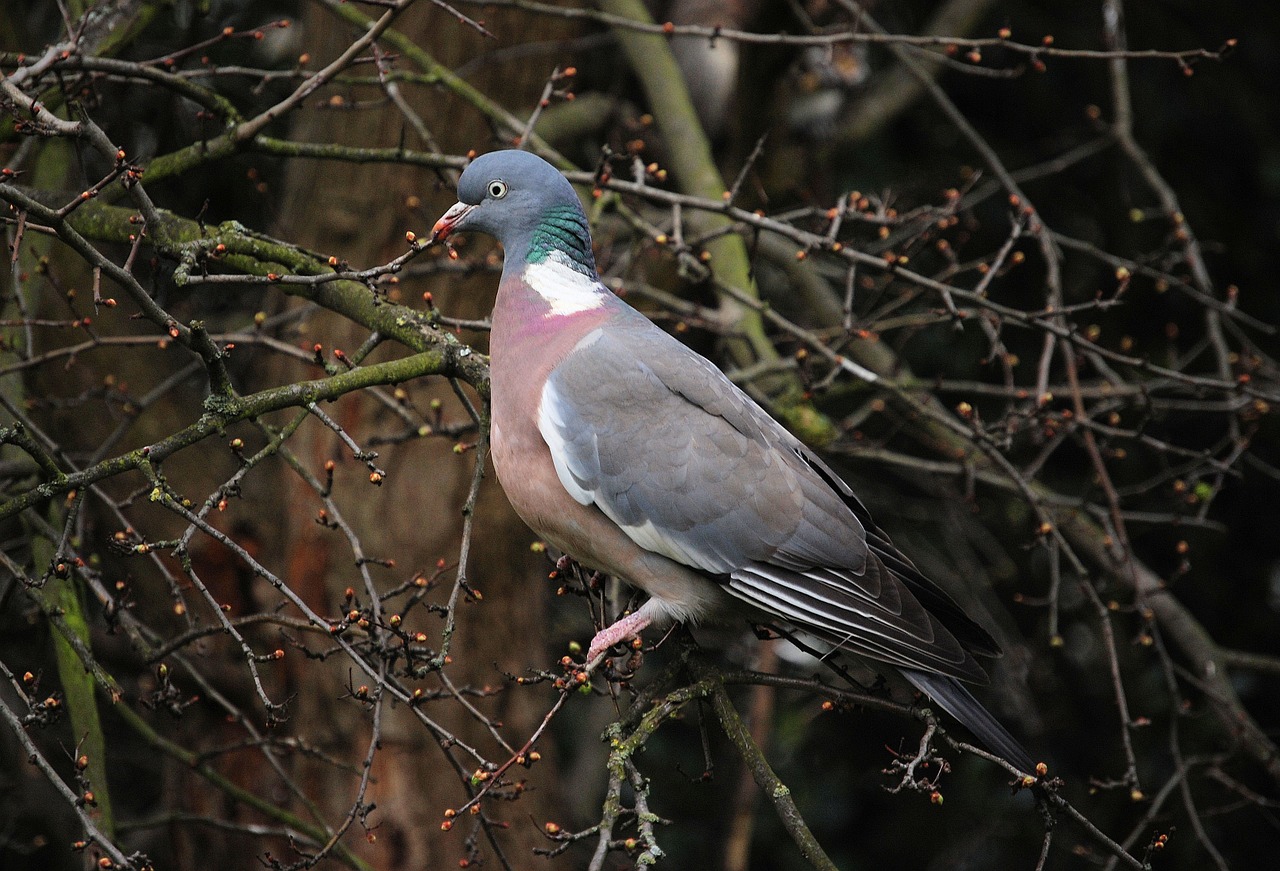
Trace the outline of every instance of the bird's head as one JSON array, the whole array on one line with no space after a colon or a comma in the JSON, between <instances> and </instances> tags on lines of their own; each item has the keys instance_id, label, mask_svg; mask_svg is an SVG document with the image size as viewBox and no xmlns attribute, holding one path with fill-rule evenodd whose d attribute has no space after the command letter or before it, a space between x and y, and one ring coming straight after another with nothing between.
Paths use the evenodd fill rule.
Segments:
<instances>
[{"instance_id":1,"label":"bird's head","mask_svg":"<svg viewBox=\"0 0 1280 871\"><path fill-rule=\"evenodd\" d=\"M537 256L534 249L516 250L521 243L536 245L547 234L572 248L584 247L589 256L590 242L585 215L575 190L557 169L537 155L519 150L504 150L482 155L470 163L459 179L457 202L433 226L433 240L442 241L456 232L477 231L495 237L510 254Z\"/></svg>"}]
</instances>

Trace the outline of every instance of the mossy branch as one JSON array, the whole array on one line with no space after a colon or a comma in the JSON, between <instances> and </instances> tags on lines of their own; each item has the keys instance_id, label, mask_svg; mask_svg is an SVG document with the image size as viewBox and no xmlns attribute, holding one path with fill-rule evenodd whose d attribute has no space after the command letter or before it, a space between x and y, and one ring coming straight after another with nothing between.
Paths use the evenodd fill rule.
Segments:
<instances>
[{"instance_id":1,"label":"mossy branch","mask_svg":"<svg viewBox=\"0 0 1280 871\"><path fill-rule=\"evenodd\" d=\"M724 685L723 675L693 658L690 662L690 668L699 685L710 684L710 700L720 726L743 760L762 793L772 803L781 822L799 848L806 861L821 871L837 871L836 866L817 842L792 798L790 790L776 774L730 699Z\"/></svg>"},{"instance_id":2,"label":"mossy branch","mask_svg":"<svg viewBox=\"0 0 1280 871\"><path fill-rule=\"evenodd\" d=\"M459 353L470 350L460 346L446 347L404 358L359 368L324 379L292 383L246 396L211 396L206 399L205 412L195 423L155 443L103 461L88 468L39 485L0 505L0 520L54 497L117 475L141 469L144 465L158 463L177 452L221 431L234 422L258 417L278 410L334 400L346 394L374 386L398 384L428 375L460 376Z\"/></svg>"},{"instance_id":3,"label":"mossy branch","mask_svg":"<svg viewBox=\"0 0 1280 871\"><path fill-rule=\"evenodd\" d=\"M31 589L55 629L52 639L58 675L63 691L76 745L75 752L87 758L84 772L93 793L94 818L99 829L109 838L114 837L114 818L106 771L106 743L94 691L95 678L105 674L99 669L88 650L89 628L73 574L55 572L55 583L47 589ZM41 534L32 534L33 557L37 566L52 566L58 557L53 542ZM109 692L113 702L119 699L119 689L112 681Z\"/></svg>"},{"instance_id":4,"label":"mossy branch","mask_svg":"<svg viewBox=\"0 0 1280 871\"><path fill-rule=\"evenodd\" d=\"M671 144L667 158L683 193L719 202L728 190L715 163L711 148L667 38L619 26L614 33L643 87L663 138ZM745 238L730 230L733 221L727 216L708 212L693 215L688 220L711 239L706 244L718 283L736 289L759 302ZM721 308L726 326L746 340L728 343L729 354L738 366L777 362L779 354L766 332L758 309L721 292ZM806 440L819 445L831 441L836 433L834 425L808 402L795 376L778 375L762 385L771 396L776 411ZM600 7L607 13L648 24L654 23L642 0L601 0Z\"/></svg>"},{"instance_id":5,"label":"mossy branch","mask_svg":"<svg viewBox=\"0 0 1280 871\"><path fill-rule=\"evenodd\" d=\"M179 262L174 277L179 284L190 281L204 268L228 267L259 279L272 275L331 276L335 271L321 255L252 231L233 221L211 227L158 209L159 223L146 226L147 237L158 256ZM366 284L354 280L338 279L313 283L281 283L277 285L285 294L307 299L416 352L436 354L449 359L449 371L487 396L487 357L474 353L449 333L437 328L430 315L374 295ZM129 244L139 229L133 210L93 200L66 216L67 227L84 239L102 243ZM17 193L16 187L0 185L0 196L9 199L5 192ZM33 202L30 191L23 195L23 203Z\"/></svg>"},{"instance_id":6,"label":"mossy branch","mask_svg":"<svg viewBox=\"0 0 1280 871\"><path fill-rule=\"evenodd\" d=\"M102 668L87 646L87 624L82 632L69 622L66 604L68 599L76 599L67 580L64 585L70 596L33 587L28 589L55 630L55 643L58 647L58 668L75 729L79 729L76 713L78 707L83 708L84 698L73 699L65 677L69 673L75 675L87 686L89 703L93 705L95 685L113 704L112 710L149 745L187 767L231 798L319 843L327 842L329 834L280 806L236 784L217 771L208 760L161 735L129 705L117 705L123 694L116 680ZM112 826L108 804L105 809L106 787L104 742L95 751L87 739L81 750L89 756L89 772L102 816L101 827L104 834L112 837ZM362 871L371 871L371 867L342 844L335 846L335 856L350 867ZM103 742L100 722L94 705L98 741ZM84 615L78 612L73 618L83 625Z\"/></svg>"}]
</instances>

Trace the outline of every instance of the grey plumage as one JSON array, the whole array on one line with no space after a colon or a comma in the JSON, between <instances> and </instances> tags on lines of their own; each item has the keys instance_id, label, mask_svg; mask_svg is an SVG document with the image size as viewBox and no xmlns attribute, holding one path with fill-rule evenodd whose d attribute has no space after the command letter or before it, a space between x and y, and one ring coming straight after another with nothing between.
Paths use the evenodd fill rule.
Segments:
<instances>
[{"instance_id":1,"label":"grey plumage","mask_svg":"<svg viewBox=\"0 0 1280 871\"><path fill-rule=\"evenodd\" d=\"M471 228L490 233L505 245L505 265L493 319L493 462L515 508L540 534L594 568L615 573L645 589L652 597L639 611L596 635L592 654L637 633L653 619L699 619L736 599L752 615L802 630L839 649L895 667L987 744L1026 771L1032 764L1026 752L958 681L985 682L987 676L973 654L998 655L994 639L896 549L847 485L818 457L726 378L715 366L662 331L598 283L580 203L561 175L539 158L523 152L499 152L479 158L462 174L458 203L436 224L436 236Z\"/></svg>"},{"instance_id":2,"label":"grey plumage","mask_svg":"<svg viewBox=\"0 0 1280 871\"><path fill-rule=\"evenodd\" d=\"M580 503L596 505L636 542L714 577L740 600L810 631L834 645L902 667L923 669L969 680L985 680L981 667L938 618L929 613L868 546L865 529L847 502L855 497L837 492L819 472L821 461L704 359L634 312L588 334L553 371L543 391L544 434L552 443L557 466L572 476L567 485ZM903 568L911 564L895 550L888 550ZM885 549L893 546L880 534Z\"/></svg>"}]
</instances>

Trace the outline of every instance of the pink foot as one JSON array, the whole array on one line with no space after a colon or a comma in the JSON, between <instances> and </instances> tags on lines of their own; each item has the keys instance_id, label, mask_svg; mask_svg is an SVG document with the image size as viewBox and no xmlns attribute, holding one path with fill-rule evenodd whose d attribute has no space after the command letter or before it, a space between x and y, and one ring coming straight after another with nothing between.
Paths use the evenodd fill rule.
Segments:
<instances>
[{"instance_id":1,"label":"pink foot","mask_svg":"<svg viewBox=\"0 0 1280 871\"><path fill-rule=\"evenodd\" d=\"M588 663L592 662L614 645L639 636L640 632L650 624L651 618L641 609L618 620L595 635L590 644L587 659Z\"/></svg>"}]
</instances>

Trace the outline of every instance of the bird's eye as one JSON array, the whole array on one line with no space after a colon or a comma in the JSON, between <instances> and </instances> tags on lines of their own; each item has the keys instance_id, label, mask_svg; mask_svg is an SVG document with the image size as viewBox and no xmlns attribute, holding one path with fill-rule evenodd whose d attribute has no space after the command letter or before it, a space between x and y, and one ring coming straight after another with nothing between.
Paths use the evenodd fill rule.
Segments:
<instances>
[{"instance_id":1,"label":"bird's eye","mask_svg":"<svg viewBox=\"0 0 1280 871\"><path fill-rule=\"evenodd\" d=\"M506 183L500 180L493 180L488 185L488 192L489 196L495 199L499 199L504 198L508 191L508 187Z\"/></svg>"}]
</instances>

